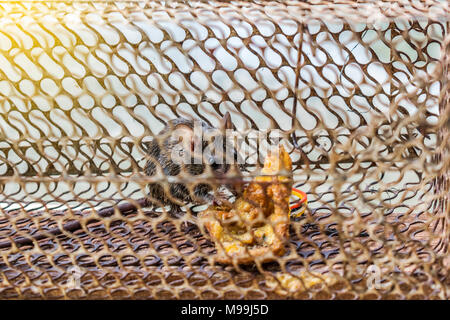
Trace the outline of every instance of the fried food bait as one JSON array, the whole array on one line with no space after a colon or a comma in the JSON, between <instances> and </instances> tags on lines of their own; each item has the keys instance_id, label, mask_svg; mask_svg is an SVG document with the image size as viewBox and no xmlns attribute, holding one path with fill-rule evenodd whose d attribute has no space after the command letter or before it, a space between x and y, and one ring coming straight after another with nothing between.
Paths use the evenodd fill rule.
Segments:
<instances>
[{"instance_id":1,"label":"fried food bait","mask_svg":"<svg viewBox=\"0 0 450 320\"><path fill-rule=\"evenodd\" d=\"M266 157L262 171L262 176L255 177L244 190L242 195L232 204L228 206L211 206L199 214L200 222L208 231L216 246L217 252L216 261L222 263L235 263L248 264L256 260L263 262L273 260L285 253L284 244L288 236L289 216L289 201L292 185L292 164L289 154L281 147Z\"/></svg>"}]
</instances>

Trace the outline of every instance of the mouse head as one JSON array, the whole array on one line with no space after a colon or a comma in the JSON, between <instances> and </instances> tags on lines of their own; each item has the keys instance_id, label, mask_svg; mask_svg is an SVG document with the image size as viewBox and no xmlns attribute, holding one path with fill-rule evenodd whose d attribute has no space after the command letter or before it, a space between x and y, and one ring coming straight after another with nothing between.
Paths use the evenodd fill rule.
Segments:
<instances>
[{"instance_id":1,"label":"mouse head","mask_svg":"<svg viewBox=\"0 0 450 320\"><path fill-rule=\"evenodd\" d=\"M229 170L230 166L238 162L238 154L233 146L231 142L234 127L232 123L230 114L227 112L221 120L219 128L214 128L202 121L195 121L184 119L176 119L171 121L169 125L170 134L168 138L164 149L170 151L170 159L176 164L180 166L190 173L195 175L203 173L206 167L210 167L215 174L224 174Z\"/></svg>"}]
</instances>

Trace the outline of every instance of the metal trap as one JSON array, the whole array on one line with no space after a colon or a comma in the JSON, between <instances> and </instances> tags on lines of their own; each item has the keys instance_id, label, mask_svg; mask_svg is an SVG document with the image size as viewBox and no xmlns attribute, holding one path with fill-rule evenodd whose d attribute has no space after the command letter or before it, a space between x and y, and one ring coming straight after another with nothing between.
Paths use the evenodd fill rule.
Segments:
<instances>
[{"instance_id":1,"label":"metal trap","mask_svg":"<svg viewBox=\"0 0 450 320\"><path fill-rule=\"evenodd\" d=\"M449 35L448 8L445 1L251 1L0 1L0 298L142 299L449 299L449 108L448 95ZM292 159L293 186L307 193L308 201L304 215L290 219L285 253L273 261L244 264L216 263L217 245L196 222L197 214L208 206L187 202L176 219L166 206L146 205L150 183L205 183L217 190L216 176L209 171L199 177L186 173L170 176L161 171L150 177L145 171L149 143L165 139L160 132L172 118L198 119L217 129L227 111L240 138L243 176L247 180L257 176L271 145L283 145ZM138 209L120 213L117 207L129 205ZM65 230L68 223L79 227Z\"/></svg>"}]
</instances>

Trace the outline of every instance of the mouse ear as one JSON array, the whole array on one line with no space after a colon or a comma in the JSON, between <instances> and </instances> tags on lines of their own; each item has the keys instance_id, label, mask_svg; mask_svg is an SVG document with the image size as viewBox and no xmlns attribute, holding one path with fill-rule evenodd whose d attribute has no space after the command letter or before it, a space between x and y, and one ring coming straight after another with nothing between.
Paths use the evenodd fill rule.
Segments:
<instances>
[{"instance_id":1,"label":"mouse ear","mask_svg":"<svg viewBox=\"0 0 450 320\"><path fill-rule=\"evenodd\" d=\"M178 124L172 132L171 138L182 145L183 149L193 151L194 149L194 129L188 125L184 124Z\"/></svg>"},{"instance_id":2,"label":"mouse ear","mask_svg":"<svg viewBox=\"0 0 450 320\"><path fill-rule=\"evenodd\" d=\"M222 125L224 130L231 129L233 129L233 125L231 119L230 113L227 111L223 117L222 120Z\"/></svg>"}]
</instances>

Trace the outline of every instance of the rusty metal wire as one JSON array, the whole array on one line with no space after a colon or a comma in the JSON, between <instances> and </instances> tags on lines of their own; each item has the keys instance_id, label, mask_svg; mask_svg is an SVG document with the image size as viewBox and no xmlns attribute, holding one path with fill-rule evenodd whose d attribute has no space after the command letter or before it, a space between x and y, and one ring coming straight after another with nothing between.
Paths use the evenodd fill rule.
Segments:
<instances>
[{"instance_id":1,"label":"rusty metal wire","mask_svg":"<svg viewBox=\"0 0 450 320\"><path fill-rule=\"evenodd\" d=\"M0 248L0 298L208 299L251 298L342 299L448 299L449 295L449 113L449 11L445 1L251 1L0 1L0 243L14 243ZM215 245L195 222L195 213L205 208L192 204L183 209L188 214L175 220L165 208L141 206L149 183L168 184L168 177L161 173L149 178L143 170L148 158L147 147L169 120L178 117L200 119L217 128L224 113L229 112L235 127L245 138L245 145L256 152L246 157L246 178L251 178L267 152L268 140L254 143L251 133L277 131L293 162L294 186L308 193L308 208L301 218L291 219L286 253L275 262L242 266L218 264L214 261ZM104 208L123 203L137 204L139 211L124 215L116 210L100 217L97 213ZM81 229L53 235L48 231L72 221L80 224ZM214 177L181 175L172 178L180 182L211 182ZM21 247L13 241L45 232L48 236Z\"/></svg>"}]
</instances>

